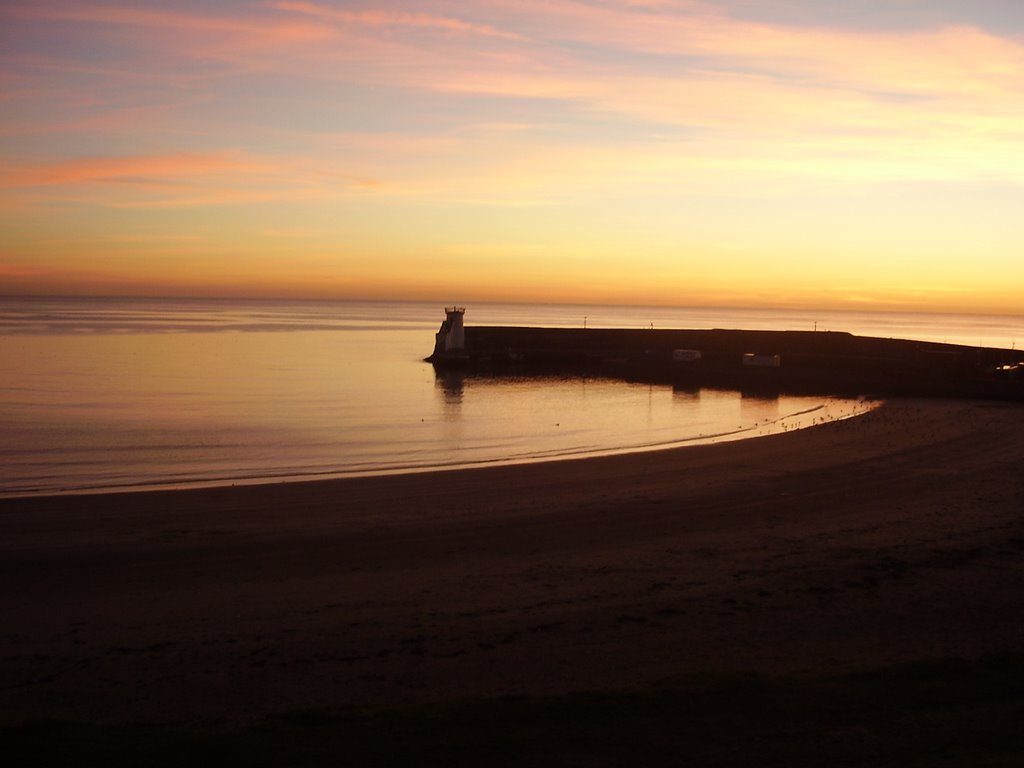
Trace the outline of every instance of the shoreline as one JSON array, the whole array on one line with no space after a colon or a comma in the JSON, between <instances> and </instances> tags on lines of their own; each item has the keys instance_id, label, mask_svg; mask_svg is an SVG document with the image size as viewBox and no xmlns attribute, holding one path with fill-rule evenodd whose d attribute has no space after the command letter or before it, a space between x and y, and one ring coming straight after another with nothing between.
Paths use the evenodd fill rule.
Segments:
<instances>
[{"instance_id":1,"label":"shoreline","mask_svg":"<svg viewBox=\"0 0 1024 768\"><path fill-rule=\"evenodd\" d=\"M725 691L738 678L852 690L876 671L939 664L941 679L965 696L985 660L1024 653L1024 573L1018 566L1024 547L1024 407L1011 403L895 399L858 418L747 440L626 455L447 472L199 490L0 500L0 552L6 595L0 618L0 725L21 730L46 719L102 729L149 722L182 733L253 733L291 712L320 713L330 722L344 712L470 711L505 700L573 702L575 696L687 696L697 685ZM883 697L891 681L883 673L876 688ZM971 710L983 722L988 700Z\"/></svg>"},{"instance_id":2,"label":"shoreline","mask_svg":"<svg viewBox=\"0 0 1024 768\"><path fill-rule=\"evenodd\" d=\"M627 445L609 448L594 448L582 451L518 457L510 459L483 459L478 461L435 465L416 465L392 468L344 471L323 471L318 473L228 477L204 480L169 480L165 482L140 481L134 484L17 491L0 491L0 503L6 500L54 497L199 490L248 486L260 486L435 473L580 460L660 451L743 440L815 426L823 421L840 421L865 414L885 400L878 398L856 398L824 396L820 405L730 431L708 435L703 434L652 444ZM823 412L822 419L807 419L808 414ZM842 405L842 412L829 414Z\"/></svg>"}]
</instances>

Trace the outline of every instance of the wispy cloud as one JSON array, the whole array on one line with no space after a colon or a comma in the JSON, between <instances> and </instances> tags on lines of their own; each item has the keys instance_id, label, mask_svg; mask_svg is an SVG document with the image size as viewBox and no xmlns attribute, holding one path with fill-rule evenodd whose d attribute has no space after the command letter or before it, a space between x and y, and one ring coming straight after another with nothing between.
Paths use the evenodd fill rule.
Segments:
<instances>
[{"instance_id":1,"label":"wispy cloud","mask_svg":"<svg viewBox=\"0 0 1024 768\"><path fill-rule=\"evenodd\" d=\"M376 190L383 185L378 179L310 165L302 158L261 158L235 150L211 153L174 153L138 156L83 157L54 162L11 164L4 168L0 180L0 189L6 189L7 205L66 200L124 207L152 207L213 206L281 200L321 199Z\"/></svg>"},{"instance_id":2,"label":"wispy cloud","mask_svg":"<svg viewBox=\"0 0 1024 768\"><path fill-rule=\"evenodd\" d=\"M470 22L453 16L436 15L420 11L342 10L314 3L289 0L280 0L270 3L271 7L327 21L358 27L398 28L403 27L436 30L449 33L475 35L516 40L523 40L522 36L512 32L502 30L489 25Z\"/></svg>"},{"instance_id":3,"label":"wispy cloud","mask_svg":"<svg viewBox=\"0 0 1024 768\"><path fill-rule=\"evenodd\" d=\"M0 186L7 188L81 184L101 182L115 182L144 185L155 182L184 179L193 180L214 174L246 172L265 172L273 168L269 164L249 159L237 152L205 153L173 153L160 155L117 157L93 157L79 158L53 163L29 164L8 167L0 179Z\"/></svg>"},{"instance_id":4,"label":"wispy cloud","mask_svg":"<svg viewBox=\"0 0 1024 768\"><path fill-rule=\"evenodd\" d=\"M40 3L11 5L4 13L16 19L69 22L156 30L174 34L185 32L230 36L237 40L246 39L253 45L284 42L291 43L322 39L329 33L323 25L305 21L287 20L267 15L248 14L240 15L199 14L172 10L83 3Z\"/></svg>"},{"instance_id":5,"label":"wispy cloud","mask_svg":"<svg viewBox=\"0 0 1024 768\"><path fill-rule=\"evenodd\" d=\"M461 95L465 98L537 99L578 110L600 111L668 125L708 127L723 131L801 134L826 131L864 134L922 132L931 135L978 128L989 136L1015 133L1024 113L1024 43L967 26L887 32L789 26L752 22L727 16L710 4L542 2L535 0L483 0L470 6L444 0L429 4L390 3L344 8L299 0L276 0L243 17L169 10L81 5L13 6L13 16L130 28L140 49L155 40L167 55L190 59L191 66L174 68L162 59L146 76L167 78L168 87L187 87L198 63L223 62L222 78L236 73L273 74L323 81ZM487 109L467 101L458 110L477 122L473 109ZM444 45L423 31L444 34Z\"/></svg>"}]
</instances>

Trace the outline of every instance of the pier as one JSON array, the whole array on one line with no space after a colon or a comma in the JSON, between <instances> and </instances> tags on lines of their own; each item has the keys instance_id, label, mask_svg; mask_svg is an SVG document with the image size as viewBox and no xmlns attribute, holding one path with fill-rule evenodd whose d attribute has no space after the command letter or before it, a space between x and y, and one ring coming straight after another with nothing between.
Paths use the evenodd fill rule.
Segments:
<instances>
[{"instance_id":1,"label":"pier","mask_svg":"<svg viewBox=\"0 0 1024 768\"><path fill-rule=\"evenodd\" d=\"M602 375L677 385L843 395L971 397L1024 401L1024 351L900 339L857 336L846 332L667 329L618 329L463 326L463 308L457 308L457 321L449 314L437 335L434 352L426 360L439 368L458 366L480 373L513 371L524 374ZM450 344L449 330L458 334L455 345Z\"/></svg>"}]
</instances>

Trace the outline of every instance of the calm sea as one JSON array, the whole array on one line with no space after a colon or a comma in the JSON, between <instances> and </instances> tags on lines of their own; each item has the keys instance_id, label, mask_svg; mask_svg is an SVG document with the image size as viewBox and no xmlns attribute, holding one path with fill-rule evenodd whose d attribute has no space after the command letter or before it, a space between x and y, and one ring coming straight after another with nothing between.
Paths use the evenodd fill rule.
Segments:
<instances>
[{"instance_id":1,"label":"calm sea","mask_svg":"<svg viewBox=\"0 0 1024 768\"><path fill-rule=\"evenodd\" d=\"M81 299L4 299L0 301L0 495L275 481L530 461L650 449L694 442L747 437L852 415L868 407L862 403L815 397L746 397L736 392L709 390L685 391L597 378L488 378L438 374L421 359L430 352L444 309L435 304L203 300ZM848 330L855 333L1009 347L1024 339L1024 318L782 311L502 305L470 305L466 324L614 327L655 327Z\"/></svg>"}]
</instances>

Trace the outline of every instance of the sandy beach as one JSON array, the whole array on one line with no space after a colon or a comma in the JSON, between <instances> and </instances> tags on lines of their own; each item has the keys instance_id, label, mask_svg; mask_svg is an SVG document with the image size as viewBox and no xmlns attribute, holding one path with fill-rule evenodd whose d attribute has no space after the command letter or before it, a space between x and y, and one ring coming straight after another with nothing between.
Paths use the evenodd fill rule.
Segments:
<instances>
[{"instance_id":1,"label":"sandy beach","mask_svg":"<svg viewBox=\"0 0 1024 768\"><path fill-rule=\"evenodd\" d=\"M622 764L608 733L649 746L646 764L672 763L684 748L704 764L740 764L757 753L762 764L792 764L795 749L820 749L838 764L860 764L865 743L882 765L919 754L924 764L1015 764L1024 752L1016 729L1024 701L1024 408L996 402L893 400L859 418L745 441L614 457L403 476L201 490L0 500L0 712L6 738L25 751L52 749L59 759L93 748L116 765L159 743L170 763L194 750L291 762L323 762L357 742L356 764L452 762L452 742L469 765L500 743L489 764L516 764L525 753L533 764ZM693 716L694 701L714 724Z\"/></svg>"}]
</instances>

